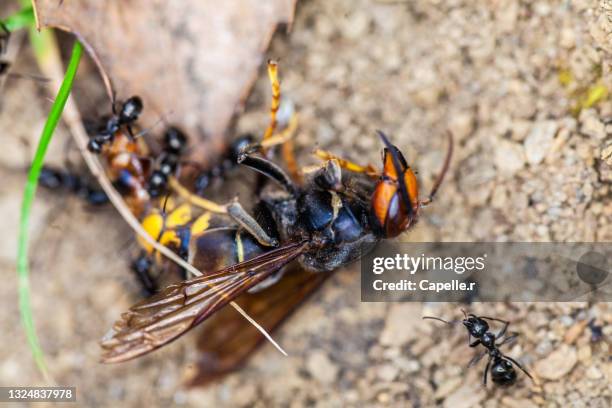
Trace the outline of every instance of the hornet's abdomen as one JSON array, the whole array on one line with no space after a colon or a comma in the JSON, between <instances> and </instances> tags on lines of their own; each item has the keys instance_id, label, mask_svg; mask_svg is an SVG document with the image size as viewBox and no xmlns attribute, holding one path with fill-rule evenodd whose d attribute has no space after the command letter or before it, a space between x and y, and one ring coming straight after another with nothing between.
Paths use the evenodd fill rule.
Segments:
<instances>
[{"instance_id":1,"label":"hornet's abdomen","mask_svg":"<svg viewBox=\"0 0 612 408\"><path fill-rule=\"evenodd\" d=\"M192 238L190 246L190 260L194 267L203 272L209 271L213 272L252 258L262 253L269 248L265 248L258 243L250 234L232 227L216 228L208 230L199 236Z\"/></svg>"}]
</instances>

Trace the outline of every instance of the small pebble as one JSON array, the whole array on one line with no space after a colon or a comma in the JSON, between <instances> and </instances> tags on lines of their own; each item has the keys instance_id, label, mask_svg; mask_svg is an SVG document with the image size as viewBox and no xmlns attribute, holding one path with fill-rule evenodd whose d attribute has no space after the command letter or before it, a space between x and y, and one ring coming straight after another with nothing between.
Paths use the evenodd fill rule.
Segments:
<instances>
[{"instance_id":1,"label":"small pebble","mask_svg":"<svg viewBox=\"0 0 612 408\"><path fill-rule=\"evenodd\" d=\"M418 337L419 333L415 328L421 324L422 306L416 303L401 303L392 305L385 322L385 326L380 336L380 344L387 346L402 346L410 340Z\"/></svg>"},{"instance_id":2,"label":"small pebble","mask_svg":"<svg viewBox=\"0 0 612 408\"><path fill-rule=\"evenodd\" d=\"M462 381L462 377L454 377L446 380L440 384L435 393L434 396L435 399L441 399L446 397L454 391L461 385Z\"/></svg>"},{"instance_id":3,"label":"small pebble","mask_svg":"<svg viewBox=\"0 0 612 408\"><path fill-rule=\"evenodd\" d=\"M385 382L390 382L394 380L397 376L399 372L398 368L390 364L386 364L379 367L377 373L378 378Z\"/></svg>"},{"instance_id":4,"label":"small pebble","mask_svg":"<svg viewBox=\"0 0 612 408\"><path fill-rule=\"evenodd\" d=\"M523 168L525 164L525 154L522 145L506 140L503 140L495 145L495 164L501 173L511 176Z\"/></svg>"},{"instance_id":5,"label":"small pebble","mask_svg":"<svg viewBox=\"0 0 612 408\"><path fill-rule=\"evenodd\" d=\"M306 368L313 378L323 384L330 384L335 382L339 371L337 366L331 361L326 353L322 351L315 351L310 354L306 363Z\"/></svg>"},{"instance_id":6,"label":"small pebble","mask_svg":"<svg viewBox=\"0 0 612 408\"><path fill-rule=\"evenodd\" d=\"M535 165L541 163L551 149L552 148L554 136L558 128L557 122L548 120L548 121L536 122L524 142L525 153L528 164Z\"/></svg>"},{"instance_id":7,"label":"small pebble","mask_svg":"<svg viewBox=\"0 0 612 408\"><path fill-rule=\"evenodd\" d=\"M590 345L586 345L579 348L577 354L579 360L583 363L588 363L590 360L592 356L592 352L591 347Z\"/></svg>"},{"instance_id":8,"label":"small pebble","mask_svg":"<svg viewBox=\"0 0 612 408\"><path fill-rule=\"evenodd\" d=\"M601 155L600 157L603 162L604 160L607 165L612 166L612 145L610 145L603 149L602 150Z\"/></svg>"},{"instance_id":9,"label":"small pebble","mask_svg":"<svg viewBox=\"0 0 612 408\"><path fill-rule=\"evenodd\" d=\"M580 336L584 331L584 330L588 324L588 320L585 319L581 321L574 324L570 329L565 332L564 338L564 342L569 345L573 344Z\"/></svg>"},{"instance_id":10,"label":"small pebble","mask_svg":"<svg viewBox=\"0 0 612 408\"><path fill-rule=\"evenodd\" d=\"M605 125L598 117L595 111L591 109L587 109L582 112L580 116L581 127L580 129L581 133L595 138L601 140L606 137Z\"/></svg>"},{"instance_id":11,"label":"small pebble","mask_svg":"<svg viewBox=\"0 0 612 408\"><path fill-rule=\"evenodd\" d=\"M560 379L566 375L571 371L578 361L576 349L575 348L564 344L545 358L537 362L534 367L536 373L541 377L545 379L554 380Z\"/></svg>"},{"instance_id":12,"label":"small pebble","mask_svg":"<svg viewBox=\"0 0 612 408\"><path fill-rule=\"evenodd\" d=\"M590 366L586 371L586 377L592 380L598 380L602 378L603 374L600 369L596 366Z\"/></svg>"},{"instance_id":13,"label":"small pebble","mask_svg":"<svg viewBox=\"0 0 612 408\"><path fill-rule=\"evenodd\" d=\"M470 408L476 406L485 399L486 393L482 384L465 384L460 388L446 398L443 406L446 408Z\"/></svg>"},{"instance_id":14,"label":"small pebble","mask_svg":"<svg viewBox=\"0 0 612 408\"><path fill-rule=\"evenodd\" d=\"M511 397L507 396L503 397L501 402L504 407L513 408L537 408L538 406L537 404L527 399L515 399Z\"/></svg>"}]
</instances>

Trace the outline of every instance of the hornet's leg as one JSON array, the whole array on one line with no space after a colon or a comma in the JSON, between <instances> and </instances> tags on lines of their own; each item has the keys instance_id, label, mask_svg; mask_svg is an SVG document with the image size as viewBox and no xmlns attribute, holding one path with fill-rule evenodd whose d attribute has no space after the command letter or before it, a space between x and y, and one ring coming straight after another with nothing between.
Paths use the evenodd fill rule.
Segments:
<instances>
[{"instance_id":1,"label":"hornet's leg","mask_svg":"<svg viewBox=\"0 0 612 408\"><path fill-rule=\"evenodd\" d=\"M238 160L239 163L248 167L262 174L272 180L276 182L289 193L295 196L297 193L297 188L289 176L278 166L269 160L261 157L246 155L248 154L243 154Z\"/></svg>"},{"instance_id":2,"label":"hornet's leg","mask_svg":"<svg viewBox=\"0 0 612 408\"><path fill-rule=\"evenodd\" d=\"M380 174L373 165L369 164L367 166L363 166L342 158L331 153L320 149L316 149L313 154L318 158L326 161L334 159L337 160L340 166L345 169L357 173L362 173L367 175L373 178L378 178Z\"/></svg>"},{"instance_id":3,"label":"hornet's leg","mask_svg":"<svg viewBox=\"0 0 612 408\"><path fill-rule=\"evenodd\" d=\"M268 62L268 74L271 85L272 91L272 97L270 109L270 120L263 137L264 141L272 137L275 131L277 124L277 114L280 104L281 93L280 88L280 83L278 77L278 65L276 61L270 60Z\"/></svg>"},{"instance_id":4,"label":"hornet's leg","mask_svg":"<svg viewBox=\"0 0 612 408\"><path fill-rule=\"evenodd\" d=\"M260 244L271 247L278 246L278 241L268 235L252 216L248 214L240 204L236 201L228 205L227 209L230 216L235 221L255 238Z\"/></svg>"},{"instance_id":5,"label":"hornet's leg","mask_svg":"<svg viewBox=\"0 0 612 408\"><path fill-rule=\"evenodd\" d=\"M213 213L225 214L227 211L226 206L218 204L210 200L205 199L194 194L193 194L186 188L174 177L170 177L168 181L170 188L183 198L193 205L200 208Z\"/></svg>"}]
</instances>

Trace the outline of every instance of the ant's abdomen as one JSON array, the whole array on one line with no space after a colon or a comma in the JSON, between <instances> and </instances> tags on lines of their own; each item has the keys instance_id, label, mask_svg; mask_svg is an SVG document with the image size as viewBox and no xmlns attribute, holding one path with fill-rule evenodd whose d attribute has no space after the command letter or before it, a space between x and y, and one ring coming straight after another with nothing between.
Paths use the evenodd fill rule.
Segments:
<instances>
[{"instance_id":1,"label":"ant's abdomen","mask_svg":"<svg viewBox=\"0 0 612 408\"><path fill-rule=\"evenodd\" d=\"M516 382L517 376L516 372L514 368L511 363L505 360L502 360L492 365L491 370L491 374L493 382L499 385L504 386L508 386L512 385Z\"/></svg>"}]
</instances>

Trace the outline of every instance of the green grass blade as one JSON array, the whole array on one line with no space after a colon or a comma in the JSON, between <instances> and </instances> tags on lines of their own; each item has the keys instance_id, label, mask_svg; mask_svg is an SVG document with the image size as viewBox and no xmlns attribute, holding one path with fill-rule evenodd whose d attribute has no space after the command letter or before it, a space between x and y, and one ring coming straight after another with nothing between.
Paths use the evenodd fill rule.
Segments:
<instances>
[{"instance_id":1,"label":"green grass blade","mask_svg":"<svg viewBox=\"0 0 612 408\"><path fill-rule=\"evenodd\" d=\"M29 7L25 7L16 13L8 17L2 21L8 30L12 32L19 29L33 27L35 26L35 19L32 7L28 6Z\"/></svg>"},{"instance_id":2,"label":"green grass blade","mask_svg":"<svg viewBox=\"0 0 612 408\"><path fill-rule=\"evenodd\" d=\"M46 151L55 129L60 119L72 87L82 54L82 46L78 41L73 46L72 55L63 81L57 96L53 104L43 130L28 177L24 191L21 212L17 265L19 300L21 318L34 360L39 369L45 378L49 378L42 350L39 343L34 324L31 307L28 262L28 242L29 220L30 213Z\"/></svg>"}]
</instances>

